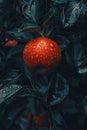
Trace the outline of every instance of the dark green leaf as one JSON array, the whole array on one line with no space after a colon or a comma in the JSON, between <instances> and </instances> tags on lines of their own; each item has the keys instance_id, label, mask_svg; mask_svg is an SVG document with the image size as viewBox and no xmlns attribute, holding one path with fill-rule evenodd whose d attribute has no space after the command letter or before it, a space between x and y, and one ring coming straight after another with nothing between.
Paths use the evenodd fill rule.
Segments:
<instances>
[{"instance_id":1,"label":"dark green leaf","mask_svg":"<svg viewBox=\"0 0 87 130\"><path fill-rule=\"evenodd\" d=\"M6 59L8 62L9 58L10 60L18 55L20 55L22 53L24 46L23 45L20 45L16 46L10 49L10 50L7 55Z\"/></svg>"},{"instance_id":2,"label":"dark green leaf","mask_svg":"<svg viewBox=\"0 0 87 130\"><path fill-rule=\"evenodd\" d=\"M26 42L32 39L32 35L30 33L26 32L21 32L21 31L20 27L19 29L15 29L7 32L7 35L11 35L9 36L11 37L18 40L18 41L22 42ZM22 29L24 29L23 27Z\"/></svg>"},{"instance_id":3,"label":"dark green leaf","mask_svg":"<svg viewBox=\"0 0 87 130\"><path fill-rule=\"evenodd\" d=\"M11 85L8 87L6 87L0 90L0 104L4 102L6 100L12 96L22 88L22 86L18 85Z\"/></svg>"},{"instance_id":4,"label":"dark green leaf","mask_svg":"<svg viewBox=\"0 0 87 130\"><path fill-rule=\"evenodd\" d=\"M67 6L65 6L64 10L63 8L62 17L62 22L64 26L65 27L69 27L73 25L77 22L81 15L81 17L82 17L86 15L87 9L87 2L84 1L86 0L79 0L81 1L76 0L72 0L68 2Z\"/></svg>"},{"instance_id":5,"label":"dark green leaf","mask_svg":"<svg viewBox=\"0 0 87 130\"><path fill-rule=\"evenodd\" d=\"M82 75L86 75L87 71L87 66L86 68L87 64L86 65L87 62L86 61L87 57L86 59L87 56L85 56L84 49L81 43L79 42L81 42L80 39L78 36L79 39L76 38L78 37L75 37L74 35L74 42L72 39L73 44L68 46L67 50L65 52L66 58L69 65L73 67L71 68L74 68L78 73Z\"/></svg>"},{"instance_id":6,"label":"dark green leaf","mask_svg":"<svg viewBox=\"0 0 87 130\"><path fill-rule=\"evenodd\" d=\"M0 71L1 71L3 67L4 69L6 57L4 52L0 49Z\"/></svg>"},{"instance_id":7,"label":"dark green leaf","mask_svg":"<svg viewBox=\"0 0 87 130\"><path fill-rule=\"evenodd\" d=\"M59 125L62 125L63 121L63 118L60 113L55 110L53 110L51 111L53 122L56 122L58 126Z\"/></svg>"},{"instance_id":8,"label":"dark green leaf","mask_svg":"<svg viewBox=\"0 0 87 130\"><path fill-rule=\"evenodd\" d=\"M66 37L61 35L55 35L55 39L57 40L60 47L62 51L66 50L67 46L70 44L70 40Z\"/></svg>"},{"instance_id":9,"label":"dark green leaf","mask_svg":"<svg viewBox=\"0 0 87 130\"><path fill-rule=\"evenodd\" d=\"M26 114L30 114L26 111L24 111L21 116L21 113L20 116L18 120L17 119L16 123L20 128L22 130L27 130L29 127L29 123L30 123L27 118L28 115Z\"/></svg>"},{"instance_id":10,"label":"dark green leaf","mask_svg":"<svg viewBox=\"0 0 87 130\"><path fill-rule=\"evenodd\" d=\"M47 77L48 76L39 76L37 77L33 78L35 79L31 79L33 84L34 88L43 95L46 94L49 89L49 81Z\"/></svg>"},{"instance_id":11,"label":"dark green leaf","mask_svg":"<svg viewBox=\"0 0 87 130\"><path fill-rule=\"evenodd\" d=\"M23 23L19 29L19 32L40 32L40 26L39 26L35 23L31 22L33 23L29 23L25 22L26 23Z\"/></svg>"},{"instance_id":12,"label":"dark green leaf","mask_svg":"<svg viewBox=\"0 0 87 130\"><path fill-rule=\"evenodd\" d=\"M55 105L61 102L65 99L69 92L69 87L67 82L66 79L65 79L61 76L57 74L57 77L56 75L53 87L52 92L50 92L49 104L48 102L49 106L51 106Z\"/></svg>"},{"instance_id":13,"label":"dark green leaf","mask_svg":"<svg viewBox=\"0 0 87 130\"><path fill-rule=\"evenodd\" d=\"M39 0L36 1L32 0L28 1L30 2L24 1L22 0L21 2L20 0L18 1L22 9L22 13L24 17L28 20L32 21L37 22L37 21L39 17L39 11L40 13L39 6Z\"/></svg>"},{"instance_id":14,"label":"dark green leaf","mask_svg":"<svg viewBox=\"0 0 87 130\"><path fill-rule=\"evenodd\" d=\"M84 56L84 58L83 56L81 60L80 58L80 61L78 63L78 72L80 75L87 76L87 56Z\"/></svg>"},{"instance_id":15,"label":"dark green leaf","mask_svg":"<svg viewBox=\"0 0 87 130\"><path fill-rule=\"evenodd\" d=\"M46 127L42 127L37 130L48 130L50 129Z\"/></svg>"},{"instance_id":16,"label":"dark green leaf","mask_svg":"<svg viewBox=\"0 0 87 130\"><path fill-rule=\"evenodd\" d=\"M59 4L63 4L68 2L68 0L51 0L54 2Z\"/></svg>"},{"instance_id":17,"label":"dark green leaf","mask_svg":"<svg viewBox=\"0 0 87 130\"><path fill-rule=\"evenodd\" d=\"M23 64L24 72L26 76L30 81L32 76L32 75L30 71L27 66L26 66L24 62L21 64Z\"/></svg>"},{"instance_id":18,"label":"dark green leaf","mask_svg":"<svg viewBox=\"0 0 87 130\"><path fill-rule=\"evenodd\" d=\"M16 84L18 80L19 80L21 75L19 70L13 69L12 71L11 69L9 73L9 70L6 74L6 71L4 75L3 76L2 78L1 76L0 83L1 88L3 88L7 86L9 86L13 84Z\"/></svg>"},{"instance_id":19,"label":"dark green leaf","mask_svg":"<svg viewBox=\"0 0 87 130\"><path fill-rule=\"evenodd\" d=\"M87 95L85 95L81 103L82 112L86 115L87 115Z\"/></svg>"},{"instance_id":20,"label":"dark green leaf","mask_svg":"<svg viewBox=\"0 0 87 130\"><path fill-rule=\"evenodd\" d=\"M68 99L64 101L62 105L62 110L64 114L70 113L71 114L77 113L78 111L76 107L75 101L71 100L72 99Z\"/></svg>"},{"instance_id":21,"label":"dark green leaf","mask_svg":"<svg viewBox=\"0 0 87 130\"><path fill-rule=\"evenodd\" d=\"M28 108L33 115L37 115L45 113L45 109L43 107L43 103L40 96L37 94L33 95L35 96L30 95L32 96L29 96L28 101L28 106L27 104Z\"/></svg>"}]
</instances>

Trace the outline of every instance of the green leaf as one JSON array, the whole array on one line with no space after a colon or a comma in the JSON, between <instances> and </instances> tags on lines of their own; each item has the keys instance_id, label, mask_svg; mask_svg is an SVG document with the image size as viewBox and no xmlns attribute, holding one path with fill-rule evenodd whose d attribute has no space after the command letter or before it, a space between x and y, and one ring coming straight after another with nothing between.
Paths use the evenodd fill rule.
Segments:
<instances>
[{"instance_id":1,"label":"green leaf","mask_svg":"<svg viewBox=\"0 0 87 130\"><path fill-rule=\"evenodd\" d=\"M87 54L85 53L85 49L83 44L84 42L82 41L85 41L85 36L84 38L85 34L85 33L80 34L82 33L80 32L76 34L74 33L72 33L70 37L71 43L71 45L70 43L65 51L65 54L67 62L69 65L71 70L77 71L75 72L77 73L81 76L86 76L87 74Z\"/></svg>"},{"instance_id":2,"label":"green leaf","mask_svg":"<svg viewBox=\"0 0 87 130\"><path fill-rule=\"evenodd\" d=\"M64 6L62 17L62 21L64 28L67 28L72 26L77 23L79 22L77 21L80 21L83 17L84 16L86 15L87 9L87 2L86 4L85 0L78 0L80 1L74 0L70 0L66 6L65 8Z\"/></svg>"},{"instance_id":3,"label":"green leaf","mask_svg":"<svg viewBox=\"0 0 87 130\"><path fill-rule=\"evenodd\" d=\"M42 95L46 94L49 89L49 81L47 77L48 76L36 76L35 78L31 78L33 79L31 80L33 84L35 89Z\"/></svg>"},{"instance_id":4,"label":"green leaf","mask_svg":"<svg viewBox=\"0 0 87 130\"><path fill-rule=\"evenodd\" d=\"M0 90L0 104L4 102L6 100L12 96L21 89L22 89L22 86L18 85L11 85L8 87L6 87Z\"/></svg>"},{"instance_id":5,"label":"green leaf","mask_svg":"<svg viewBox=\"0 0 87 130\"><path fill-rule=\"evenodd\" d=\"M87 114L87 95L85 95L83 99L81 105L82 111L86 116Z\"/></svg>"},{"instance_id":6,"label":"green leaf","mask_svg":"<svg viewBox=\"0 0 87 130\"><path fill-rule=\"evenodd\" d=\"M60 113L56 111L54 111L50 114L52 114L52 117L55 122L59 125L62 125L63 123L63 119Z\"/></svg>"},{"instance_id":7,"label":"green leaf","mask_svg":"<svg viewBox=\"0 0 87 130\"><path fill-rule=\"evenodd\" d=\"M49 130L49 128L45 127L40 127L39 130Z\"/></svg>"},{"instance_id":8,"label":"green leaf","mask_svg":"<svg viewBox=\"0 0 87 130\"><path fill-rule=\"evenodd\" d=\"M7 55L6 59L7 61L12 59L18 55L22 53L24 46L22 45L18 45L18 46L13 47L15 48L11 48Z\"/></svg>"},{"instance_id":9,"label":"green leaf","mask_svg":"<svg viewBox=\"0 0 87 130\"><path fill-rule=\"evenodd\" d=\"M32 22L24 22L18 30L20 32L39 32L40 30L40 25L39 27L36 23Z\"/></svg>"},{"instance_id":10,"label":"green leaf","mask_svg":"<svg viewBox=\"0 0 87 130\"><path fill-rule=\"evenodd\" d=\"M24 72L26 76L30 81L32 76L32 75L30 71L27 66L26 66L24 62L22 63L24 70Z\"/></svg>"},{"instance_id":11,"label":"green leaf","mask_svg":"<svg viewBox=\"0 0 87 130\"><path fill-rule=\"evenodd\" d=\"M7 72L6 73L6 74L0 78L0 87L3 88L7 87L13 84L16 84L19 79L20 79L21 75L19 70L17 69L12 69L11 71L11 69Z\"/></svg>"},{"instance_id":12,"label":"green leaf","mask_svg":"<svg viewBox=\"0 0 87 130\"><path fill-rule=\"evenodd\" d=\"M61 76L57 74L54 81L53 80L54 84L53 87L50 93L50 98L49 96L48 102L49 106L53 106L63 101L68 94L69 92L69 87L67 82L66 79Z\"/></svg>"},{"instance_id":13,"label":"green leaf","mask_svg":"<svg viewBox=\"0 0 87 130\"><path fill-rule=\"evenodd\" d=\"M27 32L23 32L24 29L28 27L25 27L25 25L18 28L14 29L13 29L9 31L7 31L6 35L7 33L7 39L9 36L9 38L13 37L11 38L18 40L20 42L25 42L26 40L26 42L32 39L32 35L31 34Z\"/></svg>"},{"instance_id":14,"label":"green leaf","mask_svg":"<svg viewBox=\"0 0 87 130\"><path fill-rule=\"evenodd\" d=\"M77 110L75 101L70 99L68 99L64 101L62 106L62 110L64 114L70 113L68 114L74 114L78 112L78 110Z\"/></svg>"},{"instance_id":15,"label":"green leaf","mask_svg":"<svg viewBox=\"0 0 87 130\"><path fill-rule=\"evenodd\" d=\"M60 4L67 3L67 0L51 0L54 2Z\"/></svg>"}]
</instances>

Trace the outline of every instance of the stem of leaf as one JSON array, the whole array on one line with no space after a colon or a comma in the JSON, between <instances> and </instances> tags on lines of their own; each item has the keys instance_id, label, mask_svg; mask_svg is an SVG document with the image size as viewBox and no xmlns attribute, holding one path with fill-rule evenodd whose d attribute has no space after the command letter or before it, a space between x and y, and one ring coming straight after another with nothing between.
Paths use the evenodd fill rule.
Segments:
<instances>
[{"instance_id":1,"label":"stem of leaf","mask_svg":"<svg viewBox=\"0 0 87 130\"><path fill-rule=\"evenodd\" d=\"M42 32L38 32L41 37L45 37L44 36Z\"/></svg>"}]
</instances>

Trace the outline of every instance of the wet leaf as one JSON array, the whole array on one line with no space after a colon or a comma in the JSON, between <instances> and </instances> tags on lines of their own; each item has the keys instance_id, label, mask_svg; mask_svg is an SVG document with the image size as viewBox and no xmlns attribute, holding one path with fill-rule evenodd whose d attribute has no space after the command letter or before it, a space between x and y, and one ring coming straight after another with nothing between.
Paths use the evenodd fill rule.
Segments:
<instances>
[{"instance_id":1,"label":"wet leaf","mask_svg":"<svg viewBox=\"0 0 87 130\"><path fill-rule=\"evenodd\" d=\"M13 69L15 70L10 70L10 72L8 71L5 75L4 73L0 80L0 84L1 88L3 88L7 86L7 87L13 84L16 84L18 80L19 80L21 75L19 71L20 70Z\"/></svg>"},{"instance_id":2,"label":"wet leaf","mask_svg":"<svg viewBox=\"0 0 87 130\"><path fill-rule=\"evenodd\" d=\"M35 22L37 22L37 21L39 17L39 10L40 12L39 7L39 1L37 0L38 1L30 0L29 2L25 1L22 0L21 2L20 0L18 1L22 9L22 13L25 18L31 21L31 20Z\"/></svg>"},{"instance_id":3,"label":"wet leaf","mask_svg":"<svg viewBox=\"0 0 87 130\"><path fill-rule=\"evenodd\" d=\"M57 123L58 125L62 125L63 121L63 118L60 113L59 114L56 110L52 110L51 112L53 121Z\"/></svg>"},{"instance_id":4,"label":"wet leaf","mask_svg":"<svg viewBox=\"0 0 87 130\"><path fill-rule=\"evenodd\" d=\"M62 106L62 110L64 114L70 113L71 114L77 113L78 111L78 109L76 107L75 101L70 99L66 99L63 103Z\"/></svg>"},{"instance_id":5,"label":"wet leaf","mask_svg":"<svg viewBox=\"0 0 87 130\"><path fill-rule=\"evenodd\" d=\"M39 93L43 95L46 94L49 89L50 80L46 77L48 76L40 76L36 77L31 79L31 80L33 84L33 86Z\"/></svg>"},{"instance_id":6,"label":"wet leaf","mask_svg":"<svg viewBox=\"0 0 87 130\"><path fill-rule=\"evenodd\" d=\"M86 75L87 73L87 66L86 68L87 64L87 59L86 61L87 57L84 52L84 49L81 43L80 42L82 41L76 40L75 40L73 44L68 46L67 50L65 52L66 58L69 65L73 67L71 68L75 68L76 71L81 75Z\"/></svg>"},{"instance_id":7,"label":"wet leaf","mask_svg":"<svg viewBox=\"0 0 87 130\"><path fill-rule=\"evenodd\" d=\"M26 76L26 79L27 77L30 81L32 76L32 75L30 71L27 66L26 66L24 62L21 64L23 64L24 72Z\"/></svg>"},{"instance_id":8,"label":"wet leaf","mask_svg":"<svg viewBox=\"0 0 87 130\"><path fill-rule=\"evenodd\" d=\"M26 42L32 39L32 35L30 33L26 32L20 32L20 29L15 29L10 31L9 32L8 30L7 35L11 35L9 36L11 37L18 40L18 41L22 42ZM23 29L23 28L22 27L22 29Z\"/></svg>"},{"instance_id":9,"label":"wet leaf","mask_svg":"<svg viewBox=\"0 0 87 130\"><path fill-rule=\"evenodd\" d=\"M48 130L50 129L46 127L43 127L39 128L39 130Z\"/></svg>"},{"instance_id":10,"label":"wet leaf","mask_svg":"<svg viewBox=\"0 0 87 130\"><path fill-rule=\"evenodd\" d=\"M8 87L6 87L0 90L0 104L4 102L6 100L12 96L22 88L22 86L18 85L11 85Z\"/></svg>"},{"instance_id":11,"label":"wet leaf","mask_svg":"<svg viewBox=\"0 0 87 130\"><path fill-rule=\"evenodd\" d=\"M31 22L33 23L29 23L25 22L26 23L23 23L19 29L19 32L40 32L40 26L39 26L35 23Z\"/></svg>"},{"instance_id":12,"label":"wet leaf","mask_svg":"<svg viewBox=\"0 0 87 130\"><path fill-rule=\"evenodd\" d=\"M86 115L87 115L87 95L85 95L81 103L82 112Z\"/></svg>"},{"instance_id":13,"label":"wet leaf","mask_svg":"<svg viewBox=\"0 0 87 130\"><path fill-rule=\"evenodd\" d=\"M81 1L76 0L73 0L69 1L67 5L63 8L62 17L62 22L64 27L69 27L73 25L77 22L79 18L85 16L87 12L87 2L84 0L79 0Z\"/></svg>"},{"instance_id":14,"label":"wet leaf","mask_svg":"<svg viewBox=\"0 0 87 130\"><path fill-rule=\"evenodd\" d=\"M16 56L21 54L23 50L24 46L23 45L19 45L17 46L13 47L15 48L12 47L8 53L6 59L7 60L14 58Z\"/></svg>"},{"instance_id":15,"label":"wet leaf","mask_svg":"<svg viewBox=\"0 0 87 130\"><path fill-rule=\"evenodd\" d=\"M55 39L58 41L58 45L59 45L62 51L66 50L69 44L70 44L70 40L66 37L61 35L55 35Z\"/></svg>"},{"instance_id":16,"label":"wet leaf","mask_svg":"<svg viewBox=\"0 0 87 130\"><path fill-rule=\"evenodd\" d=\"M71 55L69 54L68 56L72 57L70 59L72 60L72 64L74 64L76 66L81 58L82 58L83 54L83 52L81 44L77 43L78 44L75 43L71 45L74 47L72 47L72 51ZM71 51L71 49L69 48L70 53Z\"/></svg>"},{"instance_id":17,"label":"wet leaf","mask_svg":"<svg viewBox=\"0 0 87 130\"><path fill-rule=\"evenodd\" d=\"M39 5L40 7L39 0L36 1L33 1L31 7L31 13L33 20L37 22L39 18L40 14L40 9Z\"/></svg>"},{"instance_id":18,"label":"wet leaf","mask_svg":"<svg viewBox=\"0 0 87 130\"><path fill-rule=\"evenodd\" d=\"M29 128L29 124L30 122L28 120L28 114L27 116L28 112L26 111L25 110L22 114L22 116L21 114L19 118L16 122L16 123L20 128L21 130L25 130Z\"/></svg>"},{"instance_id":19,"label":"wet leaf","mask_svg":"<svg viewBox=\"0 0 87 130\"><path fill-rule=\"evenodd\" d=\"M87 76L87 56L83 56L81 60L80 58L80 61L78 63L78 73L83 76Z\"/></svg>"},{"instance_id":20,"label":"wet leaf","mask_svg":"<svg viewBox=\"0 0 87 130\"><path fill-rule=\"evenodd\" d=\"M68 0L51 0L54 2L59 4L63 4L68 2Z\"/></svg>"},{"instance_id":21,"label":"wet leaf","mask_svg":"<svg viewBox=\"0 0 87 130\"><path fill-rule=\"evenodd\" d=\"M65 79L61 76L57 74L57 75L55 79L53 88L50 93L49 103L48 101L49 106L52 106L57 104L63 101L67 96L69 92L69 87L67 82L66 79Z\"/></svg>"},{"instance_id":22,"label":"wet leaf","mask_svg":"<svg viewBox=\"0 0 87 130\"><path fill-rule=\"evenodd\" d=\"M4 69L6 57L4 52L0 49L0 71L1 71L3 67Z\"/></svg>"}]
</instances>

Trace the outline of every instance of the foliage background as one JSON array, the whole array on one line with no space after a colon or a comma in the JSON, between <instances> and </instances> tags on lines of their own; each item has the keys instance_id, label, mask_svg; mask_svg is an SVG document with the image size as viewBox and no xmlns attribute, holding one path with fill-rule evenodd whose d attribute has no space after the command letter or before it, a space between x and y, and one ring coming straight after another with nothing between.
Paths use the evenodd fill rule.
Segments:
<instances>
[{"instance_id":1,"label":"foliage background","mask_svg":"<svg viewBox=\"0 0 87 130\"><path fill-rule=\"evenodd\" d=\"M87 0L0 0L0 130L24 130L31 129L31 130L35 129L35 125L33 121L28 120L27 116L30 112L33 115L39 115L44 113L48 113L50 118L50 130L77 130L81 129L82 130L87 128L87 24L86 26L87 20ZM57 42L60 46L62 50L62 60L56 71L52 76L46 75L41 77L37 76L38 77L33 77L29 70L24 63L22 56L24 46L28 41L32 39L40 36L41 30L45 37L47 36ZM7 40L18 40L18 45L14 47L5 47ZM42 130L49 130L49 128L45 127L38 129Z\"/></svg>"}]
</instances>

